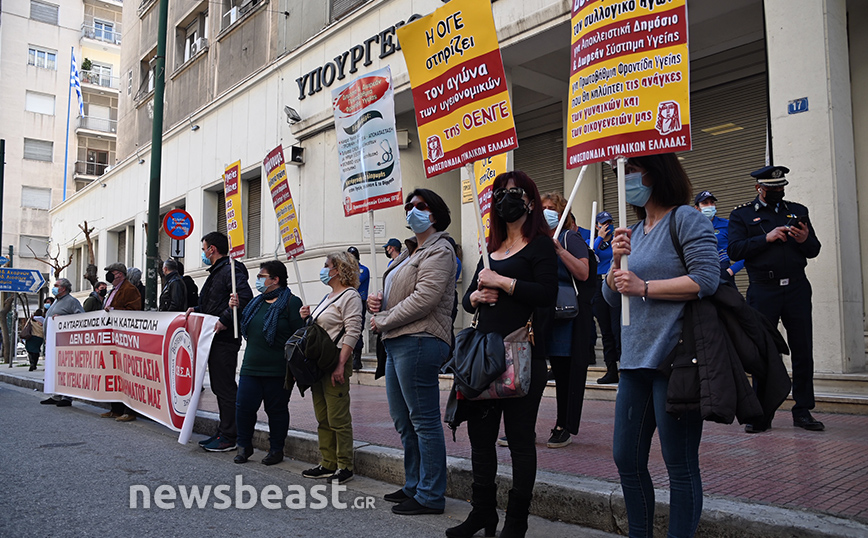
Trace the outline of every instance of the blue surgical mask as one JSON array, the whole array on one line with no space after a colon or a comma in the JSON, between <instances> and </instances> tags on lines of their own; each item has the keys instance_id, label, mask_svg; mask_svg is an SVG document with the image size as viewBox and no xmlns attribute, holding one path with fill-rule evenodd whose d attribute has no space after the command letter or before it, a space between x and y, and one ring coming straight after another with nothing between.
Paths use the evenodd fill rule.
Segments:
<instances>
[{"instance_id":1,"label":"blue surgical mask","mask_svg":"<svg viewBox=\"0 0 868 538\"><path fill-rule=\"evenodd\" d=\"M706 206L701 208L701 213L705 216L710 219L713 219L716 214L717 211L715 206Z\"/></svg>"},{"instance_id":2,"label":"blue surgical mask","mask_svg":"<svg viewBox=\"0 0 868 538\"><path fill-rule=\"evenodd\" d=\"M57 297L59 293L59 288L55 286L53 288L52 286L51 292L53 296Z\"/></svg>"},{"instance_id":3,"label":"blue surgical mask","mask_svg":"<svg viewBox=\"0 0 868 538\"><path fill-rule=\"evenodd\" d=\"M261 278L257 278L255 285L256 289L261 293L265 293L267 287L265 284L265 278L263 277L259 277Z\"/></svg>"},{"instance_id":4,"label":"blue surgical mask","mask_svg":"<svg viewBox=\"0 0 868 538\"><path fill-rule=\"evenodd\" d=\"M548 225L549 229L553 229L557 228L558 222L559 224L560 219L557 212L553 210L549 209L544 209L543 213L546 221Z\"/></svg>"},{"instance_id":5,"label":"blue surgical mask","mask_svg":"<svg viewBox=\"0 0 868 538\"><path fill-rule=\"evenodd\" d=\"M210 259L206 256L204 251L201 252L202 263L206 266L210 266L212 263Z\"/></svg>"},{"instance_id":6,"label":"blue surgical mask","mask_svg":"<svg viewBox=\"0 0 868 538\"><path fill-rule=\"evenodd\" d=\"M51 304L49 303L44 303L44 305L43 305L46 311L51 307Z\"/></svg>"},{"instance_id":7,"label":"blue surgical mask","mask_svg":"<svg viewBox=\"0 0 868 538\"><path fill-rule=\"evenodd\" d=\"M430 212L426 211L422 211L415 207L414 207L406 214L406 220L410 229L416 234L422 234L434 224L429 220Z\"/></svg>"},{"instance_id":8,"label":"blue surgical mask","mask_svg":"<svg viewBox=\"0 0 868 538\"><path fill-rule=\"evenodd\" d=\"M320 271L319 277L322 283L326 285L328 285L332 278L333 278L330 274L330 269L326 267L323 267Z\"/></svg>"},{"instance_id":9,"label":"blue surgical mask","mask_svg":"<svg viewBox=\"0 0 868 538\"><path fill-rule=\"evenodd\" d=\"M650 198L652 191L652 187L643 185L642 181L643 173L639 172L626 174L625 177L626 202L631 205L639 207L644 207Z\"/></svg>"}]
</instances>

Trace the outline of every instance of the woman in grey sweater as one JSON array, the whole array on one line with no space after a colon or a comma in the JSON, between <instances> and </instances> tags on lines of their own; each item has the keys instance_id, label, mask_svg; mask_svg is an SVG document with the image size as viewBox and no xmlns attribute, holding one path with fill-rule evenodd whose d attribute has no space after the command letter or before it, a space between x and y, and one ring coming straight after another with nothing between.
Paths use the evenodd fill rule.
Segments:
<instances>
[{"instance_id":1,"label":"woman in grey sweater","mask_svg":"<svg viewBox=\"0 0 868 538\"><path fill-rule=\"evenodd\" d=\"M691 183L674 153L628 159L625 171L627 202L633 205L640 221L631 227L616 229L613 241L613 262L602 291L608 303L616 307L622 295L629 297L630 325L622 328L621 378L617 394L613 453L620 477L628 516L629 537L653 537L654 488L647 465L653 433L657 428L670 483L669 537L692 537L698 525L702 507L702 491L698 454L702 430L702 420L698 410L679 417L669 415L665 411L668 377L657 369L676 347L682 331L684 306L690 300L715 294L720 272L713 228L708 220L689 208L677 208L690 202ZM677 237L682 246L687 266L682 264L671 238L669 224L671 218L676 218ZM621 255L629 255L629 271L621 269Z\"/></svg>"}]
</instances>

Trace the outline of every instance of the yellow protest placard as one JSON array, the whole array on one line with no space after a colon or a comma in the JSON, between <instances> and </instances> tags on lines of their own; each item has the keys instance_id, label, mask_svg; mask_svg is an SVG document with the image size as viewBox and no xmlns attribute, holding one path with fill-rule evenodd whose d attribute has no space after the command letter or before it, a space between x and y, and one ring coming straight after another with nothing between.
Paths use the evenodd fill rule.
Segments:
<instances>
[{"instance_id":1,"label":"yellow protest placard","mask_svg":"<svg viewBox=\"0 0 868 538\"><path fill-rule=\"evenodd\" d=\"M481 211L486 244L488 242L490 231L490 216L492 205L492 187L495 179L498 175L507 171L507 156L505 153L479 160L474 163L474 178L477 182L477 190L479 194L479 203Z\"/></svg>"},{"instance_id":2,"label":"yellow protest placard","mask_svg":"<svg viewBox=\"0 0 868 538\"><path fill-rule=\"evenodd\" d=\"M268 154L263 162L272 199L278 222L282 242L288 258L292 258L301 254L305 251L300 228L297 211L292 197L287 179L283 148L280 144Z\"/></svg>"},{"instance_id":3,"label":"yellow protest placard","mask_svg":"<svg viewBox=\"0 0 868 538\"><path fill-rule=\"evenodd\" d=\"M689 150L691 146L689 94L688 29L686 0L637 0L626 2L619 0L573 0L571 34L571 70L568 117L567 166L571 168L620 156L626 157Z\"/></svg>"},{"instance_id":4,"label":"yellow protest placard","mask_svg":"<svg viewBox=\"0 0 868 538\"><path fill-rule=\"evenodd\" d=\"M224 187L227 233L229 240L230 247L229 256L233 258L242 258L246 255L243 229L240 184L240 160L227 167L224 172Z\"/></svg>"},{"instance_id":5,"label":"yellow protest placard","mask_svg":"<svg viewBox=\"0 0 868 538\"><path fill-rule=\"evenodd\" d=\"M431 14L396 30L409 72L426 177L431 177L486 157L502 153L518 147L513 116L490 3L477 0L453 0Z\"/></svg>"}]
</instances>

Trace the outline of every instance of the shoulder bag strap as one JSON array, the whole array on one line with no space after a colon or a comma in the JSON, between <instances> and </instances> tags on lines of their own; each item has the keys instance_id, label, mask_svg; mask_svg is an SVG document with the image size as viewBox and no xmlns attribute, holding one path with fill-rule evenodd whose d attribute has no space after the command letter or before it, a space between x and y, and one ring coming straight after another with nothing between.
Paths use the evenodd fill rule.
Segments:
<instances>
[{"instance_id":1,"label":"shoulder bag strap","mask_svg":"<svg viewBox=\"0 0 868 538\"><path fill-rule=\"evenodd\" d=\"M575 280L575 278L567 267L567 271L570 276L572 285L577 296L579 294ZM563 244L562 242L562 247L568 251L567 246L567 240L569 233L573 230L565 230Z\"/></svg>"},{"instance_id":2,"label":"shoulder bag strap","mask_svg":"<svg viewBox=\"0 0 868 538\"><path fill-rule=\"evenodd\" d=\"M677 211L682 206L677 206L672 212L669 223L669 231L673 245L686 271L687 270L687 266L684 255L683 248L680 242L680 240L677 234L676 224Z\"/></svg>"}]
</instances>

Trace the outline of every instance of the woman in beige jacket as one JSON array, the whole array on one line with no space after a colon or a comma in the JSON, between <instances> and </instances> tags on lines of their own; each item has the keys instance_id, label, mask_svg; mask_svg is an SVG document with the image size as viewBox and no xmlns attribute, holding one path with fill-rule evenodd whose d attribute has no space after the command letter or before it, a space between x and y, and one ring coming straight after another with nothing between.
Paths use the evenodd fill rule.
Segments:
<instances>
[{"instance_id":1,"label":"woman in beige jacket","mask_svg":"<svg viewBox=\"0 0 868 538\"><path fill-rule=\"evenodd\" d=\"M452 312L455 301L455 277L457 265L452 241L445 231L451 221L448 207L436 193L427 189L416 189L408 197L405 207L407 224L414 233L418 246L412 253L406 250L391 264L384 276L384 293L369 297L368 308L374 315L371 322L372 330L381 333L386 353L386 387L391 417L401 437L404 450L405 484L403 488L385 496L385 500L397 503L391 510L401 515L440 514L444 512L446 480L446 451L440 409L439 370L448 355L452 337Z\"/></svg>"}]
</instances>

